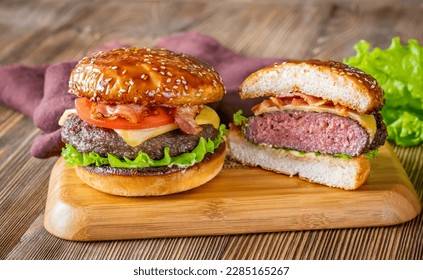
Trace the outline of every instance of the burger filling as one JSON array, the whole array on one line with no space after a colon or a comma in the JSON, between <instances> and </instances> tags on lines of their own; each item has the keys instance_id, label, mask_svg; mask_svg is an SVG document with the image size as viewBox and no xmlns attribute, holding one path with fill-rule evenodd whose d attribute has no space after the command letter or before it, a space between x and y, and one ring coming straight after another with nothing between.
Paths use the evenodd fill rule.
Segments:
<instances>
[{"instance_id":1,"label":"burger filling","mask_svg":"<svg viewBox=\"0 0 423 280\"><path fill-rule=\"evenodd\" d=\"M269 113L253 116L249 121L245 129L245 136L247 140L257 144L265 144L274 147L281 147L289 149L293 149L305 152L318 152L326 154L344 154L352 157L361 155L369 150L369 135L363 127L353 119L329 113L325 113L307 112L295 110L288 110L279 112ZM378 146L383 143L381 137L376 137L373 141L373 146Z\"/></svg>"},{"instance_id":2,"label":"burger filling","mask_svg":"<svg viewBox=\"0 0 423 280\"><path fill-rule=\"evenodd\" d=\"M105 105L93 104L85 98L78 98L76 102L76 110L65 112L60 122L62 126L62 140L67 144L61 153L69 165L96 166L118 168L181 167L187 167L202 161L208 154L212 154L223 141L223 137L226 132L226 127L219 124L219 119L215 111L206 106L191 106L171 108L161 107L148 107L121 105Z\"/></svg>"},{"instance_id":3,"label":"burger filling","mask_svg":"<svg viewBox=\"0 0 423 280\"><path fill-rule=\"evenodd\" d=\"M216 139L219 131L210 124L202 125L202 131L196 135L185 134L178 129L173 130L152 138L136 146L131 146L119 135L112 129L95 126L82 120L78 115L74 114L67 119L62 128L62 140L66 143L73 146L76 150L82 153L88 153L92 152L97 154L102 157L107 157L110 153L120 158L135 159L141 151L146 154L152 159L156 160L164 158L164 149L169 146L169 155L173 157L192 151L197 145L201 137L208 139Z\"/></svg>"},{"instance_id":4,"label":"burger filling","mask_svg":"<svg viewBox=\"0 0 423 280\"><path fill-rule=\"evenodd\" d=\"M386 128L379 113L368 115L360 115L356 112L344 107L319 98L295 92L293 97L284 98L272 97L251 108L255 115L247 119L239 112L234 115L234 124L244 127L242 130L246 139L255 144L298 151L304 153L313 152L317 154L326 154L348 158L364 155L371 157L375 155L375 150L384 143L387 136Z\"/></svg>"}]
</instances>

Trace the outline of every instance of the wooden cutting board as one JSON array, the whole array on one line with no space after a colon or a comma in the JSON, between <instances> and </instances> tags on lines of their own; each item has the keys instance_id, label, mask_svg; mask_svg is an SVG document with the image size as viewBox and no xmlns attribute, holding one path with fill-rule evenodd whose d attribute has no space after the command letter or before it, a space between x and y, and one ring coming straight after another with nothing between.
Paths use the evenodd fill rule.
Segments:
<instances>
[{"instance_id":1,"label":"wooden cutting board","mask_svg":"<svg viewBox=\"0 0 423 280\"><path fill-rule=\"evenodd\" d=\"M46 206L44 225L48 232L62 239L87 241L207 235L235 234L317 229L381 226L399 224L412 219L419 214L421 208L420 201L404 170L389 144L385 144L380 150L379 156L373 161L371 175L365 184L356 191L345 191L326 187L255 168L236 167L223 169L219 175L203 186L183 193L159 197L131 198L109 195L96 190L84 184L76 175L73 168L67 166L62 158L59 158L52 170Z\"/></svg>"}]
</instances>

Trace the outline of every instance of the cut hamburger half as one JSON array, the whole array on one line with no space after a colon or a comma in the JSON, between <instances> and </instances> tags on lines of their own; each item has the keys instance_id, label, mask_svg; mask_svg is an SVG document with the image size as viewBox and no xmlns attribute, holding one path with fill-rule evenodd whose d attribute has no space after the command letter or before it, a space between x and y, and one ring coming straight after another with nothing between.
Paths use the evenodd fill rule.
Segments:
<instances>
[{"instance_id":1,"label":"cut hamburger half","mask_svg":"<svg viewBox=\"0 0 423 280\"><path fill-rule=\"evenodd\" d=\"M84 58L77 64L71 74L69 84L69 92L76 95L75 108L65 112L60 121L62 128L62 139L66 144L62 154L68 165L75 166L77 175L88 185L103 192L124 196L156 196L180 192L200 186L215 177L223 166L226 153L224 138L227 129L222 125L216 112L206 104L220 101L226 92L220 76L213 68L193 57L163 49L137 48L122 48L104 52L99 52Z\"/></svg>"},{"instance_id":2,"label":"cut hamburger half","mask_svg":"<svg viewBox=\"0 0 423 280\"><path fill-rule=\"evenodd\" d=\"M283 173L292 176L297 175L304 180L347 190L354 190L364 183L370 172L370 161L377 153L377 149L384 144L387 134L380 112L384 102L383 91L372 77L359 70L335 61L306 60L308 61L292 61L270 66L251 74L240 87L240 98L264 97L263 101L252 108L253 115L247 118L240 112L234 115L234 122L231 126L228 136L228 143L231 157L246 165L257 166L279 173Z\"/></svg>"}]
</instances>

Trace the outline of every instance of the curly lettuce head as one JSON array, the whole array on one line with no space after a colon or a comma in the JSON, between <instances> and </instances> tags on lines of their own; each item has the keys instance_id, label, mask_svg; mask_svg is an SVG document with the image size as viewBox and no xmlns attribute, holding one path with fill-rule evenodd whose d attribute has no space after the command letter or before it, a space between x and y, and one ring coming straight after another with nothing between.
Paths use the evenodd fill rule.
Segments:
<instances>
[{"instance_id":1,"label":"curly lettuce head","mask_svg":"<svg viewBox=\"0 0 423 280\"><path fill-rule=\"evenodd\" d=\"M384 90L385 94L386 104L382 110L382 114L388 130L388 138L397 144L403 146L408 146L419 145L423 143L423 46L419 45L418 40L409 40L407 45L401 45L400 38L394 37L389 48L383 50L377 47L370 51L371 44L363 40L354 46L356 52L356 56L344 59L344 63L357 68L373 76Z\"/></svg>"}]
</instances>

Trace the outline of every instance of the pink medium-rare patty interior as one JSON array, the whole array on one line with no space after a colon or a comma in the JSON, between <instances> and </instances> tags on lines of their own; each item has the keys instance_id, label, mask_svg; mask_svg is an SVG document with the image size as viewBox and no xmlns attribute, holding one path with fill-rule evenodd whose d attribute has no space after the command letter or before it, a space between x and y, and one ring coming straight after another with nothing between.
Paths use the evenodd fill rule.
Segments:
<instances>
[{"instance_id":1,"label":"pink medium-rare patty interior","mask_svg":"<svg viewBox=\"0 0 423 280\"><path fill-rule=\"evenodd\" d=\"M308 112L293 110L283 111L263 114L251 117L246 128L245 135L247 140L257 144L266 144L278 148L294 149L299 151L308 152L317 152L325 154L337 154L341 153L351 156L358 156L364 152L369 143L369 136L365 128L353 119L329 113L324 113Z\"/></svg>"}]
</instances>

